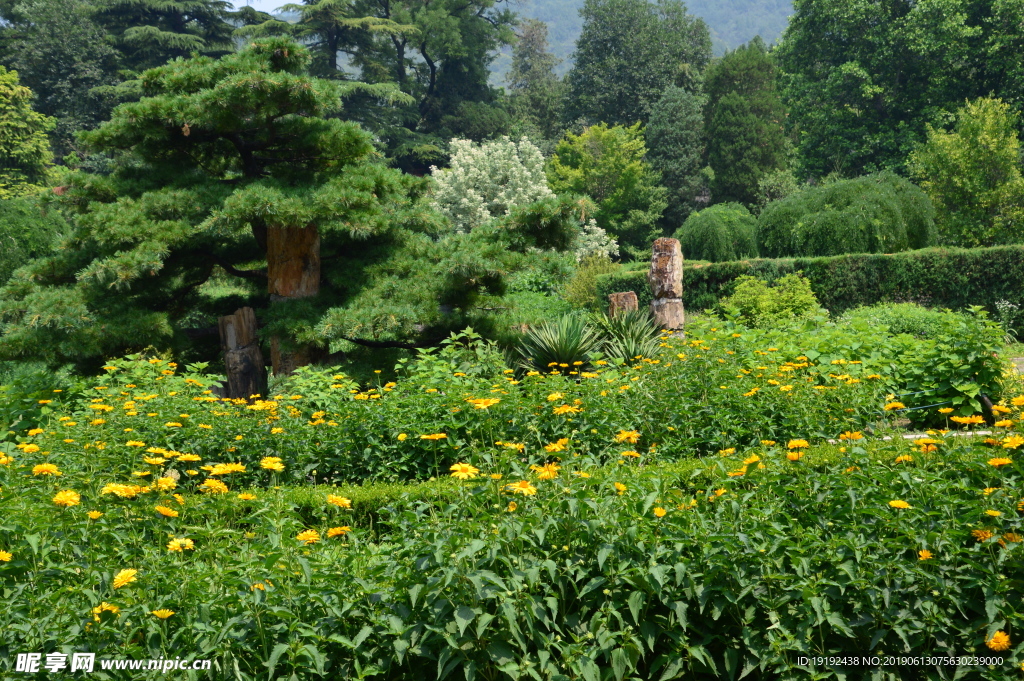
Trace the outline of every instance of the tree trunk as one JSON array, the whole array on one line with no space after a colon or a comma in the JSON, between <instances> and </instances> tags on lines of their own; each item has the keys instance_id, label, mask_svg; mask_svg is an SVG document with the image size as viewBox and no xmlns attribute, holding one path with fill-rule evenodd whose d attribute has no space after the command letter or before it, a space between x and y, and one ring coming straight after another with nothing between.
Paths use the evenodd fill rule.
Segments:
<instances>
[{"instance_id":1,"label":"tree trunk","mask_svg":"<svg viewBox=\"0 0 1024 681\"><path fill-rule=\"evenodd\" d=\"M624 292L609 294L609 317L613 318L621 314L631 311L638 311L638 301L636 293L632 291Z\"/></svg>"},{"instance_id":2,"label":"tree trunk","mask_svg":"<svg viewBox=\"0 0 1024 681\"><path fill-rule=\"evenodd\" d=\"M315 296L319 292L320 278L320 240L317 227L313 224L302 228L285 228L269 229L267 235L268 288L272 304L287 304L288 301ZM306 347L294 347L274 336L271 340L271 358L274 376L292 374L296 368L311 363L311 349Z\"/></svg>"},{"instance_id":3,"label":"tree trunk","mask_svg":"<svg viewBox=\"0 0 1024 681\"><path fill-rule=\"evenodd\" d=\"M679 240L670 238L659 238L654 241L651 264L648 279L652 292L651 313L662 329L681 332L685 322L682 298L683 294L682 278L683 266L683 257Z\"/></svg>"},{"instance_id":4,"label":"tree trunk","mask_svg":"<svg viewBox=\"0 0 1024 681\"><path fill-rule=\"evenodd\" d=\"M232 398L250 399L254 395L266 396L267 388L267 378L263 356L260 349L256 331L257 327L254 311L248 307L243 307L231 315L220 317L218 321L221 344L223 350L227 377L226 396Z\"/></svg>"}]
</instances>

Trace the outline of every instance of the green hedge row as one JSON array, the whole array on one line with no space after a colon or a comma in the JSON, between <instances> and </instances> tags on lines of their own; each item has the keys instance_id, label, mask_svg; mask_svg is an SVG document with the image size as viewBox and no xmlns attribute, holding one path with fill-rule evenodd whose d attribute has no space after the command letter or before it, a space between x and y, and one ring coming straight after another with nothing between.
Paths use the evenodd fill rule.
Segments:
<instances>
[{"instance_id":1,"label":"green hedge row","mask_svg":"<svg viewBox=\"0 0 1024 681\"><path fill-rule=\"evenodd\" d=\"M980 304L993 313L996 301L1005 300L1018 304L1024 299L1024 244L974 249L934 248L891 254L853 254L817 258L759 259L689 266L684 268L684 304L688 310L701 310L714 307L720 299L733 293L735 279L744 274L771 281L790 273L800 271L810 280L814 291L823 306L836 315L859 306L885 302L912 302L931 307L961 309ZM597 286L600 300L606 307L608 293L632 290L636 292L641 306L649 305L651 297L646 278L647 270L622 272L599 276Z\"/></svg>"}]
</instances>

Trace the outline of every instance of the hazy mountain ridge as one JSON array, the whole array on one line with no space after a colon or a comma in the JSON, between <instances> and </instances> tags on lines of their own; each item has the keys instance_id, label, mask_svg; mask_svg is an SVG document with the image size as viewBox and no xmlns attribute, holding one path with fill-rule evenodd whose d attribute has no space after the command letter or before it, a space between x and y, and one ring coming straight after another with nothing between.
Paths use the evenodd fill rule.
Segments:
<instances>
[{"instance_id":1,"label":"hazy mountain ridge","mask_svg":"<svg viewBox=\"0 0 1024 681\"><path fill-rule=\"evenodd\" d=\"M768 43L776 42L785 28L792 10L792 0L688 0L686 4L689 12L704 19L710 29L715 54L719 55L742 44L759 35ZM540 19L548 24L551 52L563 60L556 70L561 76L570 68L572 54L582 26L579 10L584 0L512 0L509 5L520 17ZM503 84L503 76L509 65L509 54L500 54L492 65L493 73L492 82Z\"/></svg>"}]
</instances>

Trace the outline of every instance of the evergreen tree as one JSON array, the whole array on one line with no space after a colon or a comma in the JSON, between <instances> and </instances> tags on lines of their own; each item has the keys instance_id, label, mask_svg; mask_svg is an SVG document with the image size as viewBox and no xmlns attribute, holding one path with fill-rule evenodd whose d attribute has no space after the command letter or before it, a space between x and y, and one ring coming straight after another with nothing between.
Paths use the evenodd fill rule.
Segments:
<instances>
[{"instance_id":1,"label":"evergreen tree","mask_svg":"<svg viewBox=\"0 0 1024 681\"><path fill-rule=\"evenodd\" d=\"M688 89L673 86L668 88L652 109L650 120L645 135L649 149L647 158L652 168L661 173L662 183L668 190L668 204L663 220L667 230L673 230L683 223L691 212L696 209L700 193L706 188L706 174L702 168L705 149L704 120L704 109L706 98Z\"/></svg>"},{"instance_id":2,"label":"evergreen tree","mask_svg":"<svg viewBox=\"0 0 1024 681\"><path fill-rule=\"evenodd\" d=\"M526 132L536 132L535 137L551 140L560 137L560 115L562 84L554 70L560 61L548 51L548 29L544 22L530 19L520 23L518 39L513 47L511 67L506 77L511 97L513 116L526 126Z\"/></svg>"},{"instance_id":3,"label":"evergreen tree","mask_svg":"<svg viewBox=\"0 0 1024 681\"><path fill-rule=\"evenodd\" d=\"M566 76L566 93L563 118L568 124L580 120L587 124L600 122L627 125L647 121L652 107L669 85L684 85L703 70L711 57L711 43L707 26L699 19L687 14L686 6L678 0L587 0L580 12L585 21L576 46L573 69Z\"/></svg>"},{"instance_id":4,"label":"evergreen tree","mask_svg":"<svg viewBox=\"0 0 1024 681\"><path fill-rule=\"evenodd\" d=\"M33 95L30 89L20 84L17 72L9 71L0 65L0 199L36 193L51 179L52 155L46 134L55 127L55 120L34 111L31 106Z\"/></svg>"},{"instance_id":5,"label":"evergreen tree","mask_svg":"<svg viewBox=\"0 0 1024 681\"><path fill-rule=\"evenodd\" d=\"M756 39L711 64L706 77L708 164L715 175L711 185L712 201L717 202L739 202L751 207L756 206L759 181L767 174L785 167L788 160L790 145L785 133L785 110L776 88L777 70L762 41Z\"/></svg>"},{"instance_id":6,"label":"evergreen tree","mask_svg":"<svg viewBox=\"0 0 1024 681\"><path fill-rule=\"evenodd\" d=\"M233 50L231 3L226 0L98 0L95 20L109 33L122 56L123 67L135 73L164 64L172 59L197 54L220 56Z\"/></svg>"},{"instance_id":7,"label":"evergreen tree","mask_svg":"<svg viewBox=\"0 0 1024 681\"><path fill-rule=\"evenodd\" d=\"M340 104L350 85L308 77L309 51L288 39L259 39L243 51L215 60L205 56L173 62L142 74L143 99L117 107L111 120L82 137L92 149L117 155L112 175L72 174L61 196L74 215L72 230L57 253L23 267L0 292L0 357L89 364L132 349L183 347L185 320L198 314L229 314L241 303L259 308L276 370L284 370L328 350L332 342L348 341L376 347L408 347L438 339L489 314L476 306L479 297L502 292L502 280L538 248L570 248L574 237L570 220L523 220L456 235L427 204L427 182L384 167L365 130L338 117ZM208 297L202 285L216 274L237 278L247 293L226 300Z\"/></svg>"},{"instance_id":8,"label":"evergreen tree","mask_svg":"<svg viewBox=\"0 0 1024 681\"><path fill-rule=\"evenodd\" d=\"M35 93L34 109L57 120L53 135L54 148L61 158L75 148L74 133L79 130L92 128L107 117L117 101L110 89L121 79L117 76L118 52L108 44L105 34L93 21L93 9L79 0L27 0L17 3L8 11L0 10L0 15L5 23L0 26L0 63L18 72L22 83Z\"/></svg>"}]
</instances>

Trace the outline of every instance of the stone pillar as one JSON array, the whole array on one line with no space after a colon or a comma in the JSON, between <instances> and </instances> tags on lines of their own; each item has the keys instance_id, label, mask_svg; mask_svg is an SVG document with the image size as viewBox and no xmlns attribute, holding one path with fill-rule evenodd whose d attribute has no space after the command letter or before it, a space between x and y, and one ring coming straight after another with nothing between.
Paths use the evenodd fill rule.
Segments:
<instances>
[{"instance_id":1,"label":"stone pillar","mask_svg":"<svg viewBox=\"0 0 1024 681\"><path fill-rule=\"evenodd\" d=\"M609 317L613 318L621 314L631 311L638 311L638 300L636 294L632 290L627 292L622 292L609 294Z\"/></svg>"},{"instance_id":2,"label":"stone pillar","mask_svg":"<svg viewBox=\"0 0 1024 681\"><path fill-rule=\"evenodd\" d=\"M681 333L684 327L683 288L682 282L683 258L679 241L671 238L660 238L654 241L650 270L647 277L652 291L651 313L660 328Z\"/></svg>"},{"instance_id":3,"label":"stone pillar","mask_svg":"<svg viewBox=\"0 0 1024 681\"><path fill-rule=\"evenodd\" d=\"M224 355L227 379L225 397L249 399L253 395L267 396L267 375L256 332L257 326L254 311L248 307L243 307L231 315L220 317L218 321L221 344Z\"/></svg>"}]
</instances>

